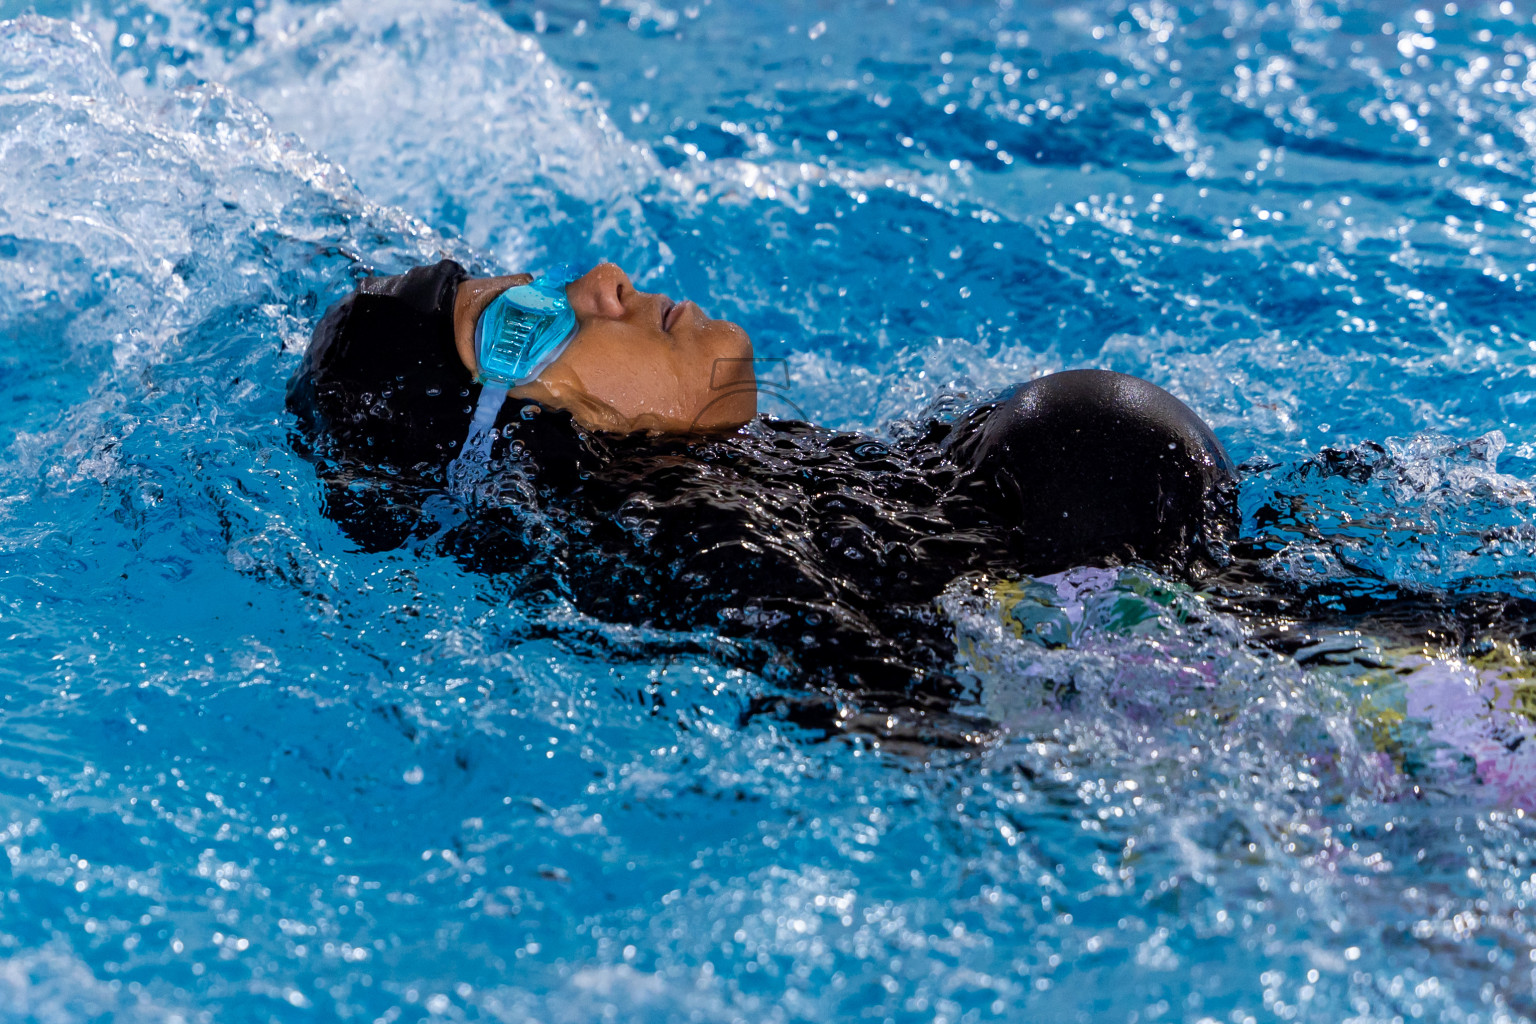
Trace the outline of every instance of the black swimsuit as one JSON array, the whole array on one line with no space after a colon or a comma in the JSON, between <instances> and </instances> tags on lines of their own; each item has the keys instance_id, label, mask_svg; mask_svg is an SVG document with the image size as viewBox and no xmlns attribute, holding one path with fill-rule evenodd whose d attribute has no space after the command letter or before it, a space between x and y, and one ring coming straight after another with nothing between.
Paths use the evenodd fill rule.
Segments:
<instances>
[{"instance_id":1,"label":"black swimsuit","mask_svg":"<svg viewBox=\"0 0 1536 1024\"><path fill-rule=\"evenodd\" d=\"M764 417L733 435L710 438L615 436L585 431L565 412L484 393L463 368L451 343L453 297L466 274L456 263L446 262L369 283L327 313L288 394L301 428L300 443L328 481L326 512L366 551L426 543L477 572L493 574L525 600L557 595L596 619L686 632L704 629L752 666L830 691L858 690L862 706L912 706L953 696L952 643L932 599L957 577L971 571L1041 572L1115 556L1184 563L1202 551L1233 470L1210 429L1177 400L1144 381L1100 370L1058 374L1019 387L951 424L933 423L922 436L895 443ZM473 428L483 400L494 412L494 433Z\"/></svg>"}]
</instances>

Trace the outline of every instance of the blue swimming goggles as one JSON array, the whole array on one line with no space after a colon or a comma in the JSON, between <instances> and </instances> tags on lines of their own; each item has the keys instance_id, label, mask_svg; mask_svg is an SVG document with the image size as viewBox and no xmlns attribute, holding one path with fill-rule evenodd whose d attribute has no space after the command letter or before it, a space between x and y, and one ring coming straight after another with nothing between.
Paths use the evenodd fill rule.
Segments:
<instances>
[{"instance_id":1,"label":"blue swimming goggles","mask_svg":"<svg viewBox=\"0 0 1536 1024\"><path fill-rule=\"evenodd\" d=\"M476 321L475 346L479 383L513 387L531 382L561 354L577 332L578 324L565 294L567 286L579 276L569 264L561 264L529 283L507 289L488 305Z\"/></svg>"}]
</instances>

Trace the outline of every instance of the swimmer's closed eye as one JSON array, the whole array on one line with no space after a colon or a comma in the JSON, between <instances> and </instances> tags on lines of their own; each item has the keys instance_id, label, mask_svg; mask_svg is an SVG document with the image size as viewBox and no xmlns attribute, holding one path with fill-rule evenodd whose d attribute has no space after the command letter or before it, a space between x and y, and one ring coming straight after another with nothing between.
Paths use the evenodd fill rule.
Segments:
<instances>
[{"instance_id":1,"label":"swimmer's closed eye","mask_svg":"<svg viewBox=\"0 0 1536 1024\"><path fill-rule=\"evenodd\" d=\"M475 347L478 369L477 382L512 387L530 382L561 354L577 332L577 322L566 296L566 287L579 276L569 265L561 264L530 283L506 289L487 306L476 322Z\"/></svg>"}]
</instances>

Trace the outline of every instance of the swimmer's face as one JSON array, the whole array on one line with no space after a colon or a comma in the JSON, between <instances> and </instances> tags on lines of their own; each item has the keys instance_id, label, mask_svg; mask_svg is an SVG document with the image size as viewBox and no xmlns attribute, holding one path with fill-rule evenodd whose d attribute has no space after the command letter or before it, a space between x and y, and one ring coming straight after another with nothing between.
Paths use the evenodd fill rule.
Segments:
<instances>
[{"instance_id":1,"label":"swimmer's face","mask_svg":"<svg viewBox=\"0 0 1536 1024\"><path fill-rule=\"evenodd\" d=\"M638 291L623 270L612 264L601 264L567 287L567 297L578 323L578 333L560 356L533 382L512 392L569 411L584 427L615 432L710 433L734 430L756 415L756 391L750 338L736 323L709 318L694 302ZM494 295L486 288L475 290L486 297L469 305L474 317ZM472 346L460 345L467 365L473 369ZM498 291L522 279L497 279ZM468 282L466 288L492 282Z\"/></svg>"}]
</instances>

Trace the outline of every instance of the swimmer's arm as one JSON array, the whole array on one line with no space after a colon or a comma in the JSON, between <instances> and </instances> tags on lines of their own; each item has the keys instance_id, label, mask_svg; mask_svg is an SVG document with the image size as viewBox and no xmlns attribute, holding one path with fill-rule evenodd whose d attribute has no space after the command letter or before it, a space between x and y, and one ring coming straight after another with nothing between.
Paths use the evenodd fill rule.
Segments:
<instances>
[{"instance_id":1,"label":"swimmer's arm","mask_svg":"<svg viewBox=\"0 0 1536 1024\"><path fill-rule=\"evenodd\" d=\"M477 372L475 357L474 332L477 319L492 300L509 288L529 283L533 278L529 273L484 279L469 279L458 286L454 306L454 330L456 349L465 367L473 374Z\"/></svg>"}]
</instances>

